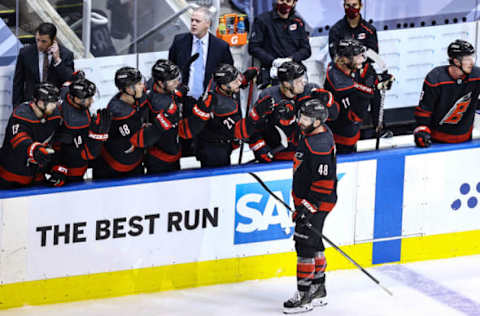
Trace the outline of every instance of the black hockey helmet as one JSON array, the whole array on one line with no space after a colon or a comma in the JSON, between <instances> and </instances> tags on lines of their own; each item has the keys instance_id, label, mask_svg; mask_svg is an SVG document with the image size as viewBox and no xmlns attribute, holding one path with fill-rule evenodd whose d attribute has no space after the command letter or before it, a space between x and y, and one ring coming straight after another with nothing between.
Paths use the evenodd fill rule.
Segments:
<instances>
[{"instance_id":1,"label":"black hockey helmet","mask_svg":"<svg viewBox=\"0 0 480 316\"><path fill-rule=\"evenodd\" d=\"M305 67L301 64L292 61L288 61L281 64L281 65L277 70L277 76L280 82L281 81L290 81L298 78L304 75L306 71Z\"/></svg>"},{"instance_id":2,"label":"black hockey helmet","mask_svg":"<svg viewBox=\"0 0 480 316\"><path fill-rule=\"evenodd\" d=\"M69 86L69 94L74 97L78 97L80 99L87 99L94 96L96 92L96 85L92 82L87 79L79 79L75 81Z\"/></svg>"},{"instance_id":3,"label":"black hockey helmet","mask_svg":"<svg viewBox=\"0 0 480 316\"><path fill-rule=\"evenodd\" d=\"M50 83L45 82L37 85L36 85L33 96L36 101L43 101L47 103L51 102L55 103L59 101L59 97L60 92L58 88L52 84Z\"/></svg>"},{"instance_id":4,"label":"black hockey helmet","mask_svg":"<svg viewBox=\"0 0 480 316\"><path fill-rule=\"evenodd\" d=\"M156 61L156 62L152 67L152 78L156 81L161 81L163 82L176 79L180 79L181 77L180 70L177 65L170 61L165 59L160 59Z\"/></svg>"},{"instance_id":5,"label":"black hockey helmet","mask_svg":"<svg viewBox=\"0 0 480 316\"><path fill-rule=\"evenodd\" d=\"M115 74L115 83L116 87L120 90L122 90L141 81L142 81L143 77L140 71L132 67L123 67L119 69L118 69Z\"/></svg>"},{"instance_id":6,"label":"black hockey helmet","mask_svg":"<svg viewBox=\"0 0 480 316\"><path fill-rule=\"evenodd\" d=\"M458 39L451 43L450 43L447 50L448 56L450 59L457 58L462 58L460 57L471 55L475 53L475 49L472 44L468 42L463 40Z\"/></svg>"},{"instance_id":7,"label":"black hockey helmet","mask_svg":"<svg viewBox=\"0 0 480 316\"><path fill-rule=\"evenodd\" d=\"M320 99L314 98L310 98L304 100L300 102L299 106L300 106L299 114L300 114L320 120L322 124L326 122L328 118L328 110L323 100L321 101Z\"/></svg>"},{"instance_id":8,"label":"black hockey helmet","mask_svg":"<svg viewBox=\"0 0 480 316\"><path fill-rule=\"evenodd\" d=\"M72 82L80 79L85 79L86 76L85 75L84 71L80 70L76 70L78 71L73 72L71 80Z\"/></svg>"},{"instance_id":9,"label":"black hockey helmet","mask_svg":"<svg viewBox=\"0 0 480 316\"><path fill-rule=\"evenodd\" d=\"M237 78L240 73L235 67L229 64L220 64L216 70L214 74L214 80L217 84L221 85L222 84L227 84L237 79Z\"/></svg>"},{"instance_id":10,"label":"black hockey helmet","mask_svg":"<svg viewBox=\"0 0 480 316\"><path fill-rule=\"evenodd\" d=\"M346 57L351 58L354 56L359 55L366 52L366 48L358 41L354 39L343 39L341 40L340 40L336 47L336 55L339 57Z\"/></svg>"}]
</instances>

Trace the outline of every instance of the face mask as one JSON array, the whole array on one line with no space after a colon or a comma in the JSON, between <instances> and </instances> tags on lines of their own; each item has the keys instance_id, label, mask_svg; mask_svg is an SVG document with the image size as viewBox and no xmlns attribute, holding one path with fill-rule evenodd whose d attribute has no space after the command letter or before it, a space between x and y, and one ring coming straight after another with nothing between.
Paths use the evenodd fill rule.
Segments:
<instances>
[{"instance_id":1,"label":"face mask","mask_svg":"<svg viewBox=\"0 0 480 316\"><path fill-rule=\"evenodd\" d=\"M357 8L348 7L345 11L346 16L350 19L354 19L355 18L359 15L361 9Z\"/></svg>"},{"instance_id":2,"label":"face mask","mask_svg":"<svg viewBox=\"0 0 480 316\"><path fill-rule=\"evenodd\" d=\"M288 14L291 10L294 7L285 3L280 3L282 4L277 4L277 9L282 15L284 14Z\"/></svg>"}]
</instances>

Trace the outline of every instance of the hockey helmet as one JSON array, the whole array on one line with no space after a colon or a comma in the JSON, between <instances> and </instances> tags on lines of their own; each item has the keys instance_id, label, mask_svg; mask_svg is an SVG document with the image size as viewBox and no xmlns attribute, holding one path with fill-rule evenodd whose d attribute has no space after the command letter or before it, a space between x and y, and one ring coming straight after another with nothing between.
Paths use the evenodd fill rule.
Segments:
<instances>
[{"instance_id":1,"label":"hockey helmet","mask_svg":"<svg viewBox=\"0 0 480 316\"><path fill-rule=\"evenodd\" d=\"M75 81L69 86L69 92L71 96L76 97L80 99L87 99L94 96L96 92L96 85L92 82L87 79L79 79Z\"/></svg>"},{"instance_id":2,"label":"hockey helmet","mask_svg":"<svg viewBox=\"0 0 480 316\"><path fill-rule=\"evenodd\" d=\"M141 81L142 81L143 77L140 71L132 67L123 67L119 69L118 69L115 74L115 83L116 87L120 90L122 90Z\"/></svg>"},{"instance_id":3,"label":"hockey helmet","mask_svg":"<svg viewBox=\"0 0 480 316\"><path fill-rule=\"evenodd\" d=\"M366 52L366 48L358 41L354 39L342 39L344 40L340 40L336 47L336 55L339 57L346 57L351 58L354 56L356 56Z\"/></svg>"},{"instance_id":4,"label":"hockey helmet","mask_svg":"<svg viewBox=\"0 0 480 316\"><path fill-rule=\"evenodd\" d=\"M448 56L448 57L452 59L455 58L459 58L465 56L471 55L475 53L475 49L472 44L468 42L463 40L457 39L449 45L447 50Z\"/></svg>"},{"instance_id":5,"label":"hockey helmet","mask_svg":"<svg viewBox=\"0 0 480 316\"><path fill-rule=\"evenodd\" d=\"M240 72L233 66L229 64L221 64L216 70L214 74L214 80L217 84L221 85L222 84L227 84L237 79L237 78L240 74Z\"/></svg>"},{"instance_id":6,"label":"hockey helmet","mask_svg":"<svg viewBox=\"0 0 480 316\"><path fill-rule=\"evenodd\" d=\"M52 84L50 83L45 82L37 85L36 86L33 96L35 100L39 101L43 101L47 103L55 103L59 101L59 96L60 92L58 88Z\"/></svg>"},{"instance_id":7,"label":"hockey helmet","mask_svg":"<svg viewBox=\"0 0 480 316\"><path fill-rule=\"evenodd\" d=\"M316 98L311 99L310 97L309 99L305 99L305 100L300 102L300 107L299 114L302 114L306 116L320 120L322 124L326 122L328 118L328 110L325 105L324 101Z\"/></svg>"},{"instance_id":8,"label":"hockey helmet","mask_svg":"<svg viewBox=\"0 0 480 316\"><path fill-rule=\"evenodd\" d=\"M181 79L180 69L179 69L177 65L170 61L165 59L160 59L153 65L152 70L152 78L156 81L161 81L163 82L176 79Z\"/></svg>"},{"instance_id":9,"label":"hockey helmet","mask_svg":"<svg viewBox=\"0 0 480 316\"><path fill-rule=\"evenodd\" d=\"M290 81L296 79L305 75L306 70L304 66L301 64L295 62L289 61L282 63L278 69L277 70L277 76L280 82L281 81Z\"/></svg>"},{"instance_id":10,"label":"hockey helmet","mask_svg":"<svg viewBox=\"0 0 480 316\"><path fill-rule=\"evenodd\" d=\"M84 71L80 70L76 70L78 71L73 72L71 81L73 82L74 81L81 79L85 79L86 76L85 75Z\"/></svg>"}]
</instances>

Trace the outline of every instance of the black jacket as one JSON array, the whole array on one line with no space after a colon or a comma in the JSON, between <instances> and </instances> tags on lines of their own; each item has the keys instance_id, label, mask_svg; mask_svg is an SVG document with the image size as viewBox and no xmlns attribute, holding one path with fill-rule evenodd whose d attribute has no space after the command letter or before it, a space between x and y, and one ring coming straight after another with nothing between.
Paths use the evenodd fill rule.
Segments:
<instances>
[{"instance_id":1,"label":"black jacket","mask_svg":"<svg viewBox=\"0 0 480 316\"><path fill-rule=\"evenodd\" d=\"M211 34L209 34L209 44L205 69L205 75L203 85L204 89L206 88L210 80L218 65L222 63L234 65L234 63L229 46L225 41L217 38ZM188 64L192 53L192 49L193 35L190 33L183 33L175 36L174 40L169 49L169 60L181 68L182 76L182 80L186 85L189 82L190 68Z\"/></svg>"},{"instance_id":2,"label":"black jacket","mask_svg":"<svg viewBox=\"0 0 480 316\"><path fill-rule=\"evenodd\" d=\"M30 45L22 48L18 54L13 83L13 93L12 102L14 106L26 101L30 101L32 98L35 85L41 82L40 79L38 51L36 45ZM49 66L47 80L56 86L60 89L65 81L69 81L74 70L74 57L72 52L63 46L59 44L61 63L55 67L52 62Z\"/></svg>"}]
</instances>

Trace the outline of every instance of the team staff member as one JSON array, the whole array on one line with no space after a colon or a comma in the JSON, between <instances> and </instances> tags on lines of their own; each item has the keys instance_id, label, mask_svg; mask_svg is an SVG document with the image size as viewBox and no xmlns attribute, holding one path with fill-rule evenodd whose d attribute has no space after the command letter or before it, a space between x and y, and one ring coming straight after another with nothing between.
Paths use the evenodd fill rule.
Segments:
<instances>
[{"instance_id":1,"label":"team staff member","mask_svg":"<svg viewBox=\"0 0 480 316\"><path fill-rule=\"evenodd\" d=\"M276 0L276 4L273 10L264 13L257 17L254 22L248 48L249 53L260 61L261 65L261 69L259 83L265 86L270 83L270 68L273 66L278 69L284 61L293 61L300 63L311 56L311 49L308 34L305 29L304 21L300 17L295 14L295 6L298 0ZM275 80L274 84L278 83Z\"/></svg>"},{"instance_id":2,"label":"team staff member","mask_svg":"<svg viewBox=\"0 0 480 316\"><path fill-rule=\"evenodd\" d=\"M82 181L90 161L98 157L104 143L108 138L108 134L111 122L111 113L106 109L98 110L96 116L92 117L89 110L96 92L96 88L95 84L82 76L78 76L78 79L69 84L68 91L65 96L60 110L62 117L62 124L55 137L56 161L50 173L49 183L53 186L61 186L68 182L77 182Z\"/></svg>"},{"instance_id":3,"label":"team staff member","mask_svg":"<svg viewBox=\"0 0 480 316\"><path fill-rule=\"evenodd\" d=\"M415 116L418 127L414 130L415 144L420 147L429 147L432 141L443 143L458 143L471 140L475 111L478 105L478 99L480 91L480 69L475 66L475 50L472 44L463 40L456 40L448 46L449 65L439 66L430 71L425 78L419 104L415 111Z\"/></svg>"},{"instance_id":4,"label":"team staff member","mask_svg":"<svg viewBox=\"0 0 480 316\"><path fill-rule=\"evenodd\" d=\"M295 295L284 303L284 313L298 313L310 310L315 306L326 305L325 270L327 265L322 238L314 233L306 224L310 224L321 233L327 216L334 207L337 200L337 187L335 145L333 137L331 132L325 123L328 117L328 111L324 103L319 99L308 99L301 102L298 122L302 135L294 158L292 191L295 207L293 218L295 225L294 239L297 256L297 291Z\"/></svg>"},{"instance_id":5,"label":"team staff member","mask_svg":"<svg viewBox=\"0 0 480 316\"><path fill-rule=\"evenodd\" d=\"M4 142L0 152L0 188L7 189L27 186L36 183L40 183L44 181L44 174L53 158L55 151L51 147L51 143L55 133L58 129L60 125L61 117L56 105L59 100L59 89L48 83L42 83L36 87L31 102L25 102L17 106L10 117L6 129Z\"/></svg>"},{"instance_id":6,"label":"team staff member","mask_svg":"<svg viewBox=\"0 0 480 316\"><path fill-rule=\"evenodd\" d=\"M23 102L32 100L35 85L44 82L50 82L60 89L63 83L71 78L74 68L74 57L72 52L63 46L57 43L56 38L57 29L53 23L42 23L37 28L35 34L35 45L24 46L20 51L17 60L13 82L13 89L12 102L14 107Z\"/></svg>"}]
</instances>

